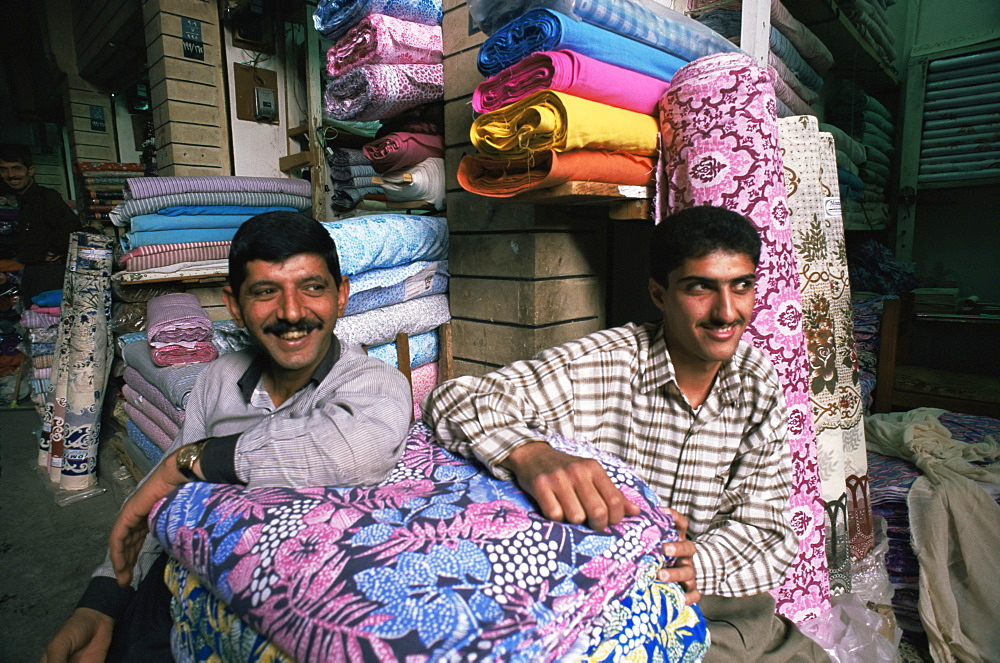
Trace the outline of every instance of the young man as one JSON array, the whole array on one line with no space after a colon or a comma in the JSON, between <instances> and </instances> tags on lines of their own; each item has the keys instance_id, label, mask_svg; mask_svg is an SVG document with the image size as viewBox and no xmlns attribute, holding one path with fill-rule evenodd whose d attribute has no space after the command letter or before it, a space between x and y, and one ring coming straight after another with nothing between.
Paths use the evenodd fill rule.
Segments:
<instances>
[{"instance_id":1,"label":"young man","mask_svg":"<svg viewBox=\"0 0 1000 663\"><path fill-rule=\"evenodd\" d=\"M81 225L77 216L65 203L59 193L52 189L37 184L34 179L35 170L29 148L20 146L0 146L0 178L16 197L19 207L17 235L17 260L24 265L21 289L22 298L30 304L31 297L47 290L62 288L70 233L80 230Z\"/></svg>"},{"instance_id":2,"label":"young man","mask_svg":"<svg viewBox=\"0 0 1000 663\"><path fill-rule=\"evenodd\" d=\"M321 224L298 213L274 212L252 217L236 232L229 255L229 286L224 289L224 299L235 321L248 330L257 347L220 357L200 375L189 398L184 425L169 451L124 505L110 535L109 561L97 570L75 612L49 644L42 661L63 661L81 653L95 656L94 660L113 660L172 660L169 649L169 595L161 578L165 556L147 531L146 518L156 501L187 481L244 484L251 488L275 486L371 485L385 478L400 456L412 413L409 386L402 373L365 354L359 346L340 344L333 331L346 306L350 283L341 277L335 243Z\"/></svg>"},{"instance_id":3,"label":"young man","mask_svg":"<svg viewBox=\"0 0 1000 663\"><path fill-rule=\"evenodd\" d=\"M778 378L767 357L740 339L753 311L755 274L761 239L743 216L721 208L696 207L671 215L655 228L651 239L649 293L664 317L660 322L604 330L540 353L534 360L517 362L481 377L462 377L439 386L424 403L425 415L444 447L484 462L500 478L515 478L550 519L586 524L598 530L636 512L597 462L553 450L541 437L551 433L590 442L628 462L658 494L687 537L663 547L664 554L677 562L660 572L660 580L682 583L690 603L700 600L712 638L708 661L828 660L825 654L790 622L774 614L775 603L766 591L779 585L795 557L798 544L787 517L792 474L785 430L786 411Z\"/></svg>"}]
</instances>

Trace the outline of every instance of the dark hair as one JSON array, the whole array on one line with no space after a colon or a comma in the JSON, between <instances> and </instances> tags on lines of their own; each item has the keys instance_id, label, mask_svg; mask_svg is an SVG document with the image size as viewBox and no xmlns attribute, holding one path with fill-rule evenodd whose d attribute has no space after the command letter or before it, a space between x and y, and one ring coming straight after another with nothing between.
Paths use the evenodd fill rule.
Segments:
<instances>
[{"instance_id":1,"label":"dark hair","mask_svg":"<svg viewBox=\"0 0 1000 663\"><path fill-rule=\"evenodd\" d=\"M728 209L710 206L697 206L678 211L664 218L654 229L651 236L650 253L650 276L662 286L667 286L669 273L682 265L687 259L700 258L716 251L747 255L756 268L760 259L761 242L758 232L744 216Z\"/></svg>"},{"instance_id":2,"label":"dark hair","mask_svg":"<svg viewBox=\"0 0 1000 663\"><path fill-rule=\"evenodd\" d=\"M29 146L9 144L4 144L0 146L0 161L11 162L19 162L29 168L34 164Z\"/></svg>"},{"instance_id":3,"label":"dark hair","mask_svg":"<svg viewBox=\"0 0 1000 663\"><path fill-rule=\"evenodd\" d=\"M285 211L276 211L256 215L243 223L234 236L229 253L229 284L237 296L246 277L246 264L253 260L262 260L270 262L282 262L294 256L305 253L317 254L323 258L338 288L341 282L339 259L335 243L324 226L314 219L302 213Z\"/></svg>"}]
</instances>

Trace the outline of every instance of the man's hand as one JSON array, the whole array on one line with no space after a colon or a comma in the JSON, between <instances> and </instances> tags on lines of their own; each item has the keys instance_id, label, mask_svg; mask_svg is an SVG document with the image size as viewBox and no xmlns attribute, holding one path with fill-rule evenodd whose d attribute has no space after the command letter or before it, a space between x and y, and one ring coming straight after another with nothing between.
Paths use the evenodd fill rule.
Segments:
<instances>
[{"instance_id":1,"label":"man's hand","mask_svg":"<svg viewBox=\"0 0 1000 663\"><path fill-rule=\"evenodd\" d=\"M555 449L545 442L529 442L516 448L500 464L514 473L520 486L535 498L543 514L550 519L578 524L585 522L597 532L621 521L623 517L638 515L640 511L638 506L627 500L597 461L570 455Z\"/></svg>"},{"instance_id":2,"label":"man's hand","mask_svg":"<svg viewBox=\"0 0 1000 663\"><path fill-rule=\"evenodd\" d=\"M114 620L109 616L90 608L77 608L67 621L63 624L48 644L40 659L40 663L61 663L65 662L82 663L101 663L106 659L114 628Z\"/></svg>"},{"instance_id":3,"label":"man's hand","mask_svg":"<svg viewBox=\"0 0 1000 663\"><path fill-rule=\"evenodd\" d=\"M695 544L687 538L688 519L675 510L663 507L663 511L673 517L675 527L680 537L678 541L664 544L662 550L664 555L676 559L671 567L661 568L658 574L658 579L662 582L676 582L681 584L685 591L685 598L688 605L698 602L702 596L697 587L697 581L693 559L696 549Z\"/></svg>"},{"instance_id":4,"label":"man's hand","mask_svg":"<svg viewBox=\"0 0 1000 663\"><path fill-rule=\"evenodd\" d=\"M132 581L133 569L143 545L148 529L147 519L155 503L181 485L188 481L176 467L176 451L159 463L149 476L125 502L113 526L109 539L109 553L118 583L123 587ZM196 463L195 472L201 472Z\"/></svg>"}]
</instances>

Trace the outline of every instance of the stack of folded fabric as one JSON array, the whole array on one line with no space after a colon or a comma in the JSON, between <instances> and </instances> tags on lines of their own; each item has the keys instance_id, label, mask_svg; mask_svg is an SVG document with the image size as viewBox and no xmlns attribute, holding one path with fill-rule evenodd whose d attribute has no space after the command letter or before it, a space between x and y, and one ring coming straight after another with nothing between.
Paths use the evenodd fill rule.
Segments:
<instances>
[{"instance_id":1,"label":"stack of folded fabric","mask_svg":"<svg viewBox=\"0 0 1000 663\"><path fill-rule=\"evenodd\" d=\"M31 371L31 398L37 409L41 412L49 389L59 322L62 290L41 293L33 298L31 306L21 314L20 323L26 332L24 349L30 359Z\"/></svg>"},{"instance_id":2,"label":"stack of folded fabric","mask_svg":"<svg viewBox=\"0 0 1000 663\"><path fill-rule=\"evenodd\" d=\"M779 0L770 0L769 67L778 103L778 117L813 114L811 106L819 97L818 93L823 85L822 75L832 67L834 62L831 52L809 28L795 18ZM740 41L742 17L741 0L726 3L720 8L719 3L706 0L692 0L692 10L697 20L735 43ZM713 8L707 11L703 8L709 6Z\"/></svg>"},{"instance_id":3,"label":"stack of folded fabric","mask_svg":"<svg viewBox=\"0 0 1000 663\"><path fill-rule=\"evenodd\" d=\"M4 407L12 403L16 403L29 392L28 380L22 380L25 348L22 344L26 333L21 323L20 279L23 265L12 260L0 258L0 407Z\"/></svg>"},{"instance_id":4,"label":"stack of folded fabric","mask_svg":"<svg viewBox=\"0 0 1000 663\"><path fill-rule=\"evenodd\" d=\"M77 193L84 225L99 229L110 225L110 214L114 207L124 202L125 183L127 178L142 177L144 167L139 163L89 162L79 162L74 165L74 171L77 175Z\"/></svg>"},{"instance_id":5,"label":"stack of folded fabric","mask_svg":"<svg viewBox=\"0 0 1000 663\"><path fill-rule=\"evenodd\" d=\"M896 3L896 0L842 0L839 4L847 17L852 23L860 35L866 42L880 57L884 66L895 72L895 64L896 57L894 45L894 36L888 24L885 10L890 6Z\"/></svg>"},{"instance_id":6,"label":"stack of folded fabric","mask_svg":"<svg viewBox=\"0 0 1000 663\"><path fill-rule=\"evenodd\" d=\"M440 0L415 0L410 2L320 3L314 17L316 28L335 43L328 49L326 73L330 76L324 97L327 117L340 122L373 122L382 123L414 109L443 100L443 57ZM333 189L330 202L334 214L354 209L365 199L364 209L390 209L394 205L401 207L444 209L444 184L443 135L438 127L427 135L410 132L377 132L363 148L340 146L328 149L328 161Z\"/></svg>"},{"instance_id":7,"label":"stack of folded fabric","mask_svg":"<svg viewBox=\"0 0 1000 663\"><path fill-rule=\"evenodd\" d=\"M214 176L210 177L178 177L130 178L126 180L125 202L112 210L111 217L116 226L129 228L122 241L122 249L126 252L118 261L126 270L115 274L115 280L130 283L174 277L225 274L229 243L239 226L251 216L270 211L301 211L311 208L311 190L308 181L288 178Z\"/></svg>"},{"instance_id":8,"label":"stack of folded fabric","mask_svg":"<svg viewBox=\"0 0 1000 663\"><path fill-rule=\"evenodd\" d=\"M636 186L652 185L657 136L656 105L674 73L688 61L709 53L733 49L732 45L698 24L663 7L662 15L638 6L610 5L597 12L576 6L570 15L543 6L543 1L505 3L469 3L472 16L490 37L481 45L476 65L487 78L474 91L473 108L479 115L472 125L471 138L479 153L463 157L458 170L458 181L466 190L488 196L507 197L532 190L550 188L573 180Z\"/></svg>"},{"instance_id":9,"label":"stack of folded fabric","mask_svg":"<svg viewBox=\"0 0 1000 663\"><path fill-rule=\"evenodd\" d=\"M211 342L213 326L211 321L194 294L184 292L168 294L147 301L147 335L151 348L151 358L157 366L168 366L211 361L218 357L218 353Z\"/></svg>"},{"instance_id":10,"label":"stack of folded fabric","mask_svg":"<svg viewBox=\"0 0 1000 663\"><path fill-rule=\"evenodd\" d=\"M448 288L448 231L446 218L425 215L375 214L359 216L323 223L337 245L342 274L350 279L350 293L345 315L337 321L336 332L341 342L361 344L372 355L406 372L406 366L397 366L401 348L396 347L396 336L401 333L407 335L415 418L420 418L419 403L438 382L439 327L451 320L446 293Z\"/></svg>"},{"instance_id":11,"label":"stack of folded fabric","mask_svg":"<svg viewBox=\"0 0 1000 663\"><path fill-rule=\"evenodd\" d=\"M850 195L845 198L844 217L851 227L884 228L889 219L888 190L891 158L894 152L894 139L895 131L892 115L878 100L868 94L853 82L841 81L826 106L826 120L829 125L835 126L862 146L864 154L862 161L854 161L857 171L850 169L838 169L842 187L846 183ZM837 141L838 149L857 153L856 148L841 149L842 138Z\"/></svg>"}]
</instances>

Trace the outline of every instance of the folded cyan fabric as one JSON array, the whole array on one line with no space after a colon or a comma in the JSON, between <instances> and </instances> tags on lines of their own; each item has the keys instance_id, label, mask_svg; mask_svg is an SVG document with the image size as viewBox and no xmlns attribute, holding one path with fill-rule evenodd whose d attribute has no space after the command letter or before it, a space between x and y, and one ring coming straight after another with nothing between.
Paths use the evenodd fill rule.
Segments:
<instances>
[{"instance_id":1,"label":"folded cyan fabric","mask_svg":"<svg viewBox=\"0 0 1000 663\"><path fill-rule=\"evenodd\" d=\"M421 334L409 335L408 342L411 370L438 359L439 349L439 335L436 329ZM368 355L374 357L395 368L399 368L396 342L384 344L367 348Z\"/></svg>"},{"instance_id":2,"label":"folded cyan fabric","mask_svg":"<svg viewBox=\"0 0 1000 663\"><path fill-rule=\"evenodd\" d=\"M320 0L313 16L314 27L327 39L336 40L365 16L376 13L427 25L440 25L442 21L442 0Z\"/></svg>"},{"instance_id":3,"label":"folded cyan fabric","mask_svg":"<svg viewBox=\"0 0 1000 663\"><path fill-rule=\"evenodd\" d=\"M324 222L324 226L336 243L342 274L349 276L372 269L397 266L419 260L442 260L447 258L448 248L448 226L446 218L433 216L401 214L371 214Z\"/></svg>"},{"instance_id":4,"label":"folded cyan fabric","mask_svg":"<svg viewBox=\"0 0 1000 663\"><path fill-rule=\"evenodd\" d=\"M442 210L445 206L445 170L444 159L439 157L430 157L413 166L383 174L381 177L383 189L388 200L393 201L426 201L437 210Z\"/></svg>"},{"instance_id":5,"label":"folded cyan fabric","mask_svg":"<svg viewBox=\"0 0 1000 663\"><path fill-rule=\"evenodd\" d=\"M326 114L333 119L369 121L392 117L419 105L441 100L443 96L443 64L408 64L392 65L366 64L357 67L328 81L324 95L324 105Z\"/></svg>"},{"instance_id":6,"label":"folded cyan fabric","mask_svg":"<svg viewBox=\"0 0 1000 663\"><path fill-rule=\"evenodd\" d=\"M440 134L432 134L409 132L392 132L365 144L362 148L362 153L368 159L375 170L380 173L388 172L415 165L428 157L444 157L444 137Z\"/></svg>"},{"instance_id":7,"label":"folded cyan fabric","mask_svg":"<svg viewBox=\"0 0 1000 663\"><path fill-rule=\"evenodd\" d=\"M675 55L686 62L714 53L739 51L738 47L711 30L660 2L637 2L630 0L510 0L502 3L491 0L469 0L470 13L488 35L532 8L547 7L577 20L591 24L638 42Z\"/></svg>"},{"instance_id":8,"label":"folded cyan fabric","mask_svg":"<svg viewBox=\"0 0 1000 663\"><path fill-rule=\"evenodd\" d=\"M108 214L114 226L124 227L133 216L152 213L164 208L192 205L198 206L219 205L227 205L265 207L288 207L298 210L308 210L312 205L311 195L300 195L277 193L236 191L232 192L215 192L177 193L135 200L129 200L118 206Z\"/></svg>"},{"instance_id":9,"label":"folded cyan fabric","mask_svg":"<svg viewBox=\"0 0 1000 663\"><path fill-rule=\"evenodd\" d=\"M122 255L119 259L119 263L128 271L139 271L181 263L189 262L223 260L227 259L231 241L215 241L213 242L195 242L149 245L135 248Z\"/></svg>"},{"instance_id":10,"label":"folded cyan fabric","mask_svg":"<svg viewBox=\"0 0 1000 663\"><path fill-rule=\"evenodd\" d=\"M572 19L557 12L544 9L536 9L526 13L499 29L481 45L477 60L478 71L487 76L492 76L535 52L569 49L607 63L640 72L667 82L686 61L678 57L593 25Z\"/></svg>"},{"instance_id":11,"label":"folded cyan fabric","mask_svg":"<svg viewBox=\"0 0 1000 663\"><path fill-rule=\"evenodd\" d=\"M393 305L339 318L336 325L336 334L341 341L362 345L375 346L392 342L398 333L416 335L430 331L449 321L451 317L447 295L431 295Z\"/></svg>"},{"instance_id":12,"label":"folded cyan fabric","mask_svg":"<svg viewBox=\"0 0 1000 663\"><path fill-rule=\"evenodd\" d=\"M350 283L350 293L344 315L350 315L406 301L420 297L447 292L449 278L447 261L416 261L402 266L367 271L352 277Z\"/></svg>"},{"instance_id":13,"label":"folded cyan fabric","mask_svg":"<svg viewBox=\"0 0 1000 663\"><path fill-rule=\"evenodd\" d=\"M478 155L467 155L461 160L457 173L459 184L468 191L482 195L497 197L510 197L529 190L549 188L571 181L599 182L624 185L652 186L655 173L655 159L648 157L625 153L593 150L574 150L560 153L553 150L547 150L532 153L529 157L516 159Z\"/></svg>"},{"instance_id":14,"label":"folded cyan fabric","mask_svg":"<svg viewBox=\"0 0 1000 663\"><path fill-rule=\"evenodd\" d=\"M621 151L647 156L655 155L657 148L658 123L654 117L553 91L540 91L495 111L481 115L475 119L470 130L471 141L482 154L514 158L527 157L530 153L546 150L567 151L580 149Z\"/></svg>"},{"instance_id":15,"label":"folded cyan fabric","mask_svg":"<svg viewBox=\"0 0 1000 663\"><path fill-rule=\"evenodd\" d=\"M184 292L167 294L152 298L147 303L147 338L153 345L160 344L201 341L210 341L213 331L213 326L195 294Z\"/></svg>"},{"instance_id":16,"label":"folded cyan fabric","mask_svg":"<svg viewBox=\"0 0 1000 663\"><path fill-rule=\"evenodd\" d=\"M668 82L628 69L607 63L570 50L542 51L528 56L479 84L473 94L473 109L479 113L492 111L544 89L564 92L578 97L645 114L655 115L658 101L669 86Z\"/></svg>"},{"instance_id":17,"label":"folded cyan fabric","mask_svg":"<svg viewBox=\"0 0 1000 663\"><path fill-rule=\"evenodd\" d=\"M123 375L125 385L131 388L141 397L168 416L178 427L184 424L186 411L173 405L162 392L144 378L140 373L130 366L126 366Z\"/></svg>"},{"instance_id":18,"label":"folded cyan fabric","mask_svg":"<svg viewBox=\"0 0 1000 663\"><path fill-rule=\"evenodd\" d=\"M349 29L327 52L327 71L330 76L337 76L360 64L436 64L442 62L442 31L439 25L427 25L380 14L369 14Z\"/></svg>"},{"instance_id":19,"label":"folded cyan fabric","mask_svg":"<svg viewBox=\"0 0 1000 663\"><path fill-rule=\"evenodd\" d=\"M126 252L139 247L160 244L175 244L185 242L216 242L221 241L230 242L239 228L233 228L189 228L177 230L152 231L144 232L131 232L125 233L122 239L122 245Z\"/></svg>"},{"instance_id":20,"label":"folded cyan fabric","mask_svg":"<svg viewBox=\"0 0 1000 663\"><path fill-rule=\"evenodd\" d=\"M255 215L215 215L207 214L185 215L161 215L157 213L135 216L130 221L130 231L135 232L181 230L192 228L206 229L211 228L239 228L243 223Z\"/></svg>"},{"instance_id":21,"label":"folded cyan fabric","mask_svg":"<svg viewBox=\"0 0 1000 663\"><path fill-rule=\"evenodd\" d=\"M131 178L126 181L126 199L151 198L164 195L186 193L231 192L283 193L301 196L311 196L310 182L301 179L235 176L196 176L192 177L173 177Z\"/></svg>"}]
</instances>

